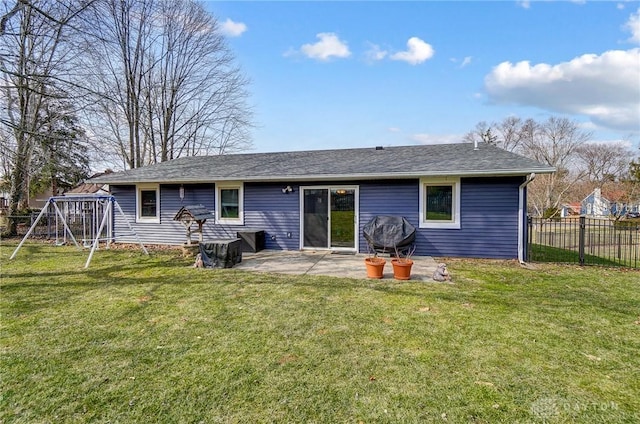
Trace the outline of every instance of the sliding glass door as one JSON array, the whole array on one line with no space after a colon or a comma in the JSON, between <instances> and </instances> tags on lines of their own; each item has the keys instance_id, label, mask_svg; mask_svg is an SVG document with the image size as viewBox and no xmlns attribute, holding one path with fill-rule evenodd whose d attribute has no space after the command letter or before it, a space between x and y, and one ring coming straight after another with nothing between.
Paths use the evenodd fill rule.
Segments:
<instances>
[{"instance_id":1,"label":"sliding glass door","mask_svg":"<svg viewBox=\"0 0 640 424\"><path fill-rule=\"evenodd\" d=\"M337 186L333 187L315 187L301 188L302 229L302 247L341 250L355 250L357 239L357 187L350 187Z\"/></svg>"}]
</instances>

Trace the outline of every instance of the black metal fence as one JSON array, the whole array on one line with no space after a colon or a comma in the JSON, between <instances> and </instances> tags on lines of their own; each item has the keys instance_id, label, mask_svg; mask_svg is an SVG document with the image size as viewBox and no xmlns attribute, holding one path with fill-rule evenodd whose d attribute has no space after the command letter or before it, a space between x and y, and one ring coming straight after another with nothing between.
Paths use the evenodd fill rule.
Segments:
<instances>
[{"instance_id":1,"label":"black metal fence","mask_svg":"<svg viewBox=\"0 0 640 424\"><path fill-rule=\"evenodd\" d=\"M594 265L626 267L640 269L640 220L614 220L582 217L576 218L548 219L528 217L527 250L528 260L532 262L552 262L575 263L582 265Z\"/></svg>"}]
</instances>

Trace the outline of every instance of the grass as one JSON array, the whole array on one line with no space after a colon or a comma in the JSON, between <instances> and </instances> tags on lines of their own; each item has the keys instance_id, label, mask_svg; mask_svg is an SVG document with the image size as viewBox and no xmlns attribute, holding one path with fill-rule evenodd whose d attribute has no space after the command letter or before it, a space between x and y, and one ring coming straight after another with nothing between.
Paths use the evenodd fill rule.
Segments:
<instances>
[{"instance_id":1,"label":"grass","mask_svg":"<svg viewBox=\"0 0 640 424\"><path fill-rule=\"evenodd\" d=\"M584 222L584 227L581 231L581 221L572 219L559 219L550 221L539 219L532 219L533 224L529 227L531 243L532 260L575 263L579 263L579 246L583 242L586 264L640 268L640 236L637 223L632 220L615 221L609 220L586 218Z\"/></svg>"},{"instance_id":2,"label":"grass","mask_svg":"<svg viewBox=\"0 0 640 424\"><path fill-rule=\"evenodd\" d=\"M578 264L580 260L579 252L574 249L564 249L556 247L539 244L531 244L529 248L530 250L531 261L542 262L572 263ZM584 253L584 263L588 265L613 266L624 266L632 268L640 268L640 263L637 258L629 257L624 257L620 259L615 259L615 252L609 255L601 256ZM602 254L609 251L604 248L598 250Z\"/></svg>"},{"instance_id":3,"label":"grass","mask_svg":"<svg viewBox=\"0 0 640 424\"><path fill-rule=\"evenodd\" d=\"M279 422L420 423L424 422L523 423L627 423L640 422L640 272L543 264L536 270L523 269L513 262L446 259L455 284L356 280L325 277L269 275L227 270L196 270L175 251L155 251L148 258L136 250L97 251L89 270L82 269L87 253L70 248L28 242L15 260L7 260L16 244L4 242L0 249L1 372L0 423L90 422L253 423Z\"/></svg>"},{"instance_id":4,"label":"grass","mask_svg":"<svg viewBox=\"0 0 640 424\"><path fill-rule=\"evenodd\" d=\"M355 243L355 236L354 219L355 215L354 211L337 211L331 210L331 238L332 246L337 247L354 247Z\"/></svg>"}]
</instances>

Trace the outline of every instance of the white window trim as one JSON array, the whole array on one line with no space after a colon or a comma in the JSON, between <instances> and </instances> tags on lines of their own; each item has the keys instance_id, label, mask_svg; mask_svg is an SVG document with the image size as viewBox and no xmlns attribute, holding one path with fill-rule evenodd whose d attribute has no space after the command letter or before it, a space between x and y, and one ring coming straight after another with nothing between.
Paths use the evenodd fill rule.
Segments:
<instances>
[{"instance_id":1,"label":"white window trim","mask_svg":"<svg viewBox=\"0 0 640 424\"><path fill-rule=\"evenodd\" d=\"M238 225L244 225L244 182L224 182L222 183L216 183L215 203L216 207L216 222L221 224ZM221 189L238 189L238 196L239 218L222 218L221 213Z\"/></svg>"},{"instance_id":2,"label":"white window trim","mask_svg":"<svg viewBox=\"0 0 640 424\"><path fill-rule=\"evenodd\" d=\"M419 227L422 228L447 229L460 229L460 177L441 177L437 178L433 178L421 178L419 188ZM453 188L452 204L453 219L450 221L442 221L428 220L425 218L426 214L425 205L426 207L426 187L432 185L451 185Z\"/></svg>"},{"instance_id":3,"label":"white window trim","mask_svg":"<svg viewBox=\"0 0 640 424\"><path fill-rule=\"evenodd\" d=\"M159 184L140 184L136 186L136 223L160 223L160 188ZM145 217L141 216L142 207L141 200L141 191L150 191L154 190L156 193L156 217Z\"/></svg>"}]
</instances>

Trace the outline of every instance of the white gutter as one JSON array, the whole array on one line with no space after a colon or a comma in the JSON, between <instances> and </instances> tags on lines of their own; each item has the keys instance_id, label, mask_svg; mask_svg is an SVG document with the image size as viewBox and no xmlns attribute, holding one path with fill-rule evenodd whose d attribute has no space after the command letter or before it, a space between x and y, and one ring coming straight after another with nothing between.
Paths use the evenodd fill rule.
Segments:
<instances>
[{"instance_id":1,"label":"white gutter","mask_svg":"<svg viewBox=\"0 0 640 424\"><path fill-rule=\"evenodd\" d=\"M535 173L531 173L526 179L519 187L519 199L518 222L518 259L520 264L524 264L524 222L526 205L524 203L524 195L525 187L535 179Z\"/></svg>"},{"instance_id":2,"label":"white gutter","mask_svg":"<svg viewBox=\"0 0 640 424\"><path fill-rule=\"evenodd\" d=\"M103 180L99 178L86 180L87 183L95 183L119 185L130 185L144 183L181 184L211 183L221 181L266 182L275 181L279 182L290 181L344 181L382 179L402 179L430 177L444 177L451 176L467 178L478 177L496 177L519 176L532 173L548 173L555 172L554 168L540 168L536 169L507 169L498 171L494 170L487 170L483 171L475 170L458 172L452 171L396 172L389 174L371 173L349 174L278 175L269 175L244 177L235 175L229 176L212 176L204 178L175 178L169 179L165 177L159 178L155 177L138 179L132 178Z\"/></svg>"}]
</instances>

